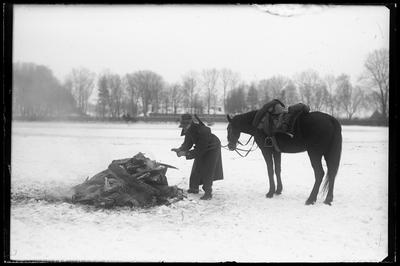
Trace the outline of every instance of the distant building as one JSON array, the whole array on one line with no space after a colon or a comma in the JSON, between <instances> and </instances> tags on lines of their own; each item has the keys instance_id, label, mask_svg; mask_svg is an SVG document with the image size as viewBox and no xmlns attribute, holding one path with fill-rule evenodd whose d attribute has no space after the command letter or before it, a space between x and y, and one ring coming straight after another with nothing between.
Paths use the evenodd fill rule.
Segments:
<instances>
[{"instance_id":1,"label":"distant building","mask_svg":"<svg viewBox=\"0 0 400 266\"><path fill-rule=\"evenodd\" d=\"M381 114L378 110L375 110L371 116L370 117L371 120L385 120L386 118L385 116Z\"/></svg>"}]
</instances>

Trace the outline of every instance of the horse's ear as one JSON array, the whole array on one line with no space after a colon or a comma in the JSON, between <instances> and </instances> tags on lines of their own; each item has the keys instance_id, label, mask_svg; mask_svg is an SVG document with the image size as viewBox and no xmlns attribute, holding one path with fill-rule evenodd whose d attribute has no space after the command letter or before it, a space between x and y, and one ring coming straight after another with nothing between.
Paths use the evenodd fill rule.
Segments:
<instances>
[{"instance_id":1,"label":"horse's ear","mask_svg":"<svg viewBox=\"0 0 400 266\"><path fill-rule=\"evenodd\" d=\"M229 123L230 123L232 119L229 115L228 113L227 115L227 119Z\"/></svg>"}]
</instances>

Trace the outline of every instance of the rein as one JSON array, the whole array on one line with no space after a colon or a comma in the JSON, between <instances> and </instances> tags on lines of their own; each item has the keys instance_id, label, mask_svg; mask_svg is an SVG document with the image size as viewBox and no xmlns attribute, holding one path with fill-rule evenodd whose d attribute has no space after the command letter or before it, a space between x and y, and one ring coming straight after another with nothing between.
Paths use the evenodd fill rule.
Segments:
<instances>
[{"instance_id":1,"label":"rein","mask_svg":"<svg viewBox=\"0 0 400 266\"><path fill-rule=\"evenodd\" d=\"M253 139L253 141L252 145L249 150L246 151L246 150L238 148L235 149L235 152L242 157L246 157L249 153L256 150L258 146L257 145L255 149L253 149L253 148L255 141L255 139ZM246 152L245 155L242 154L238 151L242 151ZM250 137L249 141L251 139Z\"/></svg>"},{"instance_id":2,"label":"rein","mask_svg":"<svg viewBox=\"0 0 400 266\"><path fill-rule=\"evenodd\" d=\"M247 144L242 144L238 139L238 143L242 146L246 146L250 141L253 136L250 136L250 137L246 143ZM253 143L254 145L254 142Z\"/></svg>"},{"instance_id":3,"label":"rein","mask_svg":"<svg viewBox=\"0 0 400 266\"><path fill-rule=\"evenodd\" d=\"M254 149L253 148L255 141L255 139L253 139L253 142L251 148L247 150L239 148L236 147L234 151L239 155L239 156L244 157L248 156L249 153L256 150L258 146ZM241 146L246 146L250 141L253 136L250 136L250 137L246 143L246 144L243 145L238 139L238 142ZM227 147L229 145L225 145L220 147L229 150ZM244 155L239 152L240 151L245 152L245 154Z\"/></svg>"}]
</instances>

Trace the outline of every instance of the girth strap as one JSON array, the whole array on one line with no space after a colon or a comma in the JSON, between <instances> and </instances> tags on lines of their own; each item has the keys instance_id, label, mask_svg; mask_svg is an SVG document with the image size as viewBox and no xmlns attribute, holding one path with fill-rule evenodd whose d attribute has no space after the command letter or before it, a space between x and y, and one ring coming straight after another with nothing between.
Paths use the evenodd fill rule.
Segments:
<instances>
[{"instance_id":1,"label":"girth strap","mask_svg":"<svg viewBox=\"0 0 400 266\"><path fill-rule=\"evenodd\" d=\"M272 137L267 136L264 140L264 143L265 147L273 147L277 152L281 152L281 151L277 142L275 136L270 136ZM267 139L270 139L272 143L272 146L266 146Z\"/></svg>"}]
</instances>

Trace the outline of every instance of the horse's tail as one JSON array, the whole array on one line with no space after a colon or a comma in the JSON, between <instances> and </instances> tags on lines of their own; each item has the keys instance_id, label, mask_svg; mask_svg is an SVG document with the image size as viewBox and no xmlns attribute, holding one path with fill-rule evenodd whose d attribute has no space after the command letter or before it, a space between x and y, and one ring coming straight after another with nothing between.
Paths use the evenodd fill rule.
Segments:
<instances>
[{"instance_id":1,"label":"horse's tail","mask_svg":"<svg viewBox=\"0 0 400 266\"><path fill-rule=\"evenodd\" d=\"M330 185L333 189L333 187L335 180L339 167L341 156L342 146L342 142L341 125L336 119L332 117L332 121L334 129L332 140L328 152L324 155L327 165L327 176L324 182L323 188L324 194Z\"/></svg>"}]
</instances>

